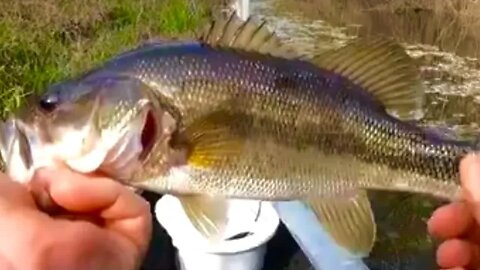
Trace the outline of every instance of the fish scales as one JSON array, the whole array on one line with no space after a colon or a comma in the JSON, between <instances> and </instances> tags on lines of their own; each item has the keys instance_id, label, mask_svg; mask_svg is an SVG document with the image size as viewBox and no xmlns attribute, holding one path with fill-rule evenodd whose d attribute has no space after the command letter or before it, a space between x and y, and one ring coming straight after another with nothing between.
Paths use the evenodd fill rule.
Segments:
<instances>
[{"instance_id":1,"label":"fish scales","mask_svg":"<svg viewBox=\"0 0 480 270\"><path fill-rule=\"evenodd\" d=\"M104 65L108 72L125 72L140 79L162 93L168 93L168 97L179 111L184 125L213 112L232 114L240 120L230 126L235 133L250 141L244 152L233 160L225 160L225 170L217 172L232 180L227 183L220 183L202 180L199 190L222 194L229 191L228 196L278 199L295 197L339 194L350 187L363 187L381 189L410 190L430 193L433 189L441 197L450 198L455 195L458 182L458 165L461 158L473 149L473 144L454 141L448 142L388 115L362 89L338 75L303 61L294 61L246 52L240 54L233 50L219 49L197 43L176 45L171 49L160 46L130 54L126 57L115 60L112 66ZM343 168L346 163L356 165L349 168ZM235 164L232 168L227 164Z\"/></svg>"}]
</instances>

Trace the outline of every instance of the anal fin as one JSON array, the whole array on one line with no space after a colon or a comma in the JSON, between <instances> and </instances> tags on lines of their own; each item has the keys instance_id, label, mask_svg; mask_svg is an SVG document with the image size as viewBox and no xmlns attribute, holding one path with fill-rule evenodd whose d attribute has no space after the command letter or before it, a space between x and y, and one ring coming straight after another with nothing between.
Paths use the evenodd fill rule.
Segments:
<instances>
[{"instance_id":1,"label":"anal fin","mask_svg":"<svg viewBox=\"0 0 480 270\"><path fill-rule=\"evenodd\" d=\"M214 241L220 239L223 235L227 222L227 216L228 202L226 199L218 197L203 196L197 195L193 195L189 196L181 196L179 198L186 214L196 229L205 237Z\"/></svg>"},{"instance_id":2,"label":"anal fin","mask_svg":"<svg viewBox=\"0 0 480 270\"><path fill-rule=\"evenodd\" d=\"M361 190L349 197L341 197L316 200L310 200L307 203L315 213L319 221L338 245L347 250L354 256L363 257L368 256L373 247L376 237L376 225L368 196L365 190Z\"/></svg>"}]
</instances>

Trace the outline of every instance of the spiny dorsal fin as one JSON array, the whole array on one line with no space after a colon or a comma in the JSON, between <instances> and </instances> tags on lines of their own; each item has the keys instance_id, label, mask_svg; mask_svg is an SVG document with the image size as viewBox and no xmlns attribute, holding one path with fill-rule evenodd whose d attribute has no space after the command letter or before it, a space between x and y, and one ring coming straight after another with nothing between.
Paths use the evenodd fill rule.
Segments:
<instances>
[{"instance_id":1,"label":"spiny dorsal fin","mask_svg":"<svg viewBox=\"0 0 480 270\"><path fill-rule=\"evenodd\" d=\"M359 39L341 48L334 50L325 52L315 57L312 61L319 66L326 69L342 75L360 86L373 95L375 99L383 105L388 112L402 119L417 119L421 117L424 95L423 89L416 66L413 61L399 44L391 40L382 38L378 38L374 40L368 41L363 39Z\"/></svg>"},{"instance_id":2,"label":"spiny dorsal fin","mask_svg":"<svg viewBox=\"0 0 480 270\"><path fill-rule=\"evenodd\" d=\"M254 17L249 17L246 21L242 21L234 11L230 14L217 16L197 36L198 40L212 46L236 49L251 52L256 52L289 59L297 58L301 56L291 48L286 45L281 43L279 38L267 28L266 21L255 22Z\"/></svg>"}]
</instances>

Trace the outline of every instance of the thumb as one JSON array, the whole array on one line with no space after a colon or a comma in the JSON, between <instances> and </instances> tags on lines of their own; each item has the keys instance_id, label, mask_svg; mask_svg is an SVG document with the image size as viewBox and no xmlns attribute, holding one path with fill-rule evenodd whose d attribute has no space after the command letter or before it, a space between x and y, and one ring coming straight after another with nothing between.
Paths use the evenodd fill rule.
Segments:
<instances>
[{"instance_id":1,"label":"thumb","mask_svg":"<svg viewBox=\"0 0 480 270\"><path fill-rule=\"evenodd\" d=\"M110 209L125 196L129 199L133 197L125 195L128 191L124 186L110 178L76 173L67 168L57 168L53 169L47 168L43 168L37 170L32 180L36 186L41 186L49 195L53 201L66 210L73 212L85 213L92 212L96 212L100 213Z\"/></svg>"},{"instance_id":2,"label":"thumb","mask_svg":"<svg viewBox=\"0 0 480 270\"><path fill-rule=\"evenodd\" d=\"M45 168L37 170L33 180L42 183L54 202L69 212L79 214L92 214L104 220L106 228L121 234L129 239L133 242L142 250L146 249L149 239L151 231L151 217L149 203L120 183L109 178L89 175L79 174L65 168L49 169Z\"/></svg>"},{"instance_id":3,"label":"thumb","mask_svg":"<svg viewBox=\"0 0 480 270\"><path fill-rule=\"evenodd\" d=\"M463 191L466 200L471 204L472 208L473 214L478 223L480 223L480 156L475 154L469 154L461 161L460 166L460 178Z\"/></svg>"}]
</instances>

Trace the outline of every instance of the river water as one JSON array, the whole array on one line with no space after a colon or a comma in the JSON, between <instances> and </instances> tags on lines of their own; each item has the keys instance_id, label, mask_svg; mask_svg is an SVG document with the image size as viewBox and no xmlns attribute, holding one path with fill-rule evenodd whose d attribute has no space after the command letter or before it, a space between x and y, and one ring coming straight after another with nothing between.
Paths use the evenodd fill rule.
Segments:
<instances>
[{"instance_id":1,"label":"river water","mask_svg":"<svg viewBox=\"0 0 480 270\"><path fill-rule=\"evenodd\" d=\"M252 0L250 5L251 13L256 16L267 20L270 27L286 42L307 53L315 53L341 46L357 37L369 37L380 35L393 37L404 45L409 55L416 59L422 79L427 87L424 119L420 120L423 125L438 128L457 136L474 139L479 133L480 113L480 62L477 58L480 54L480 24L480 1L471 0L457 1L451 0L439 1L418 0L414 1L400 0L383 1L379 0ZM434 262L435 243L426 232L426 221L435 207L443 203L433 199L417 195L386 193L371 193L371 195L379 228L379 239L370 257L365 260L371 269L411 269L437 269ZM300 265L308 264L304 257L300 256L291 269L299 269Z\"/></svg>"}]
</instances>

